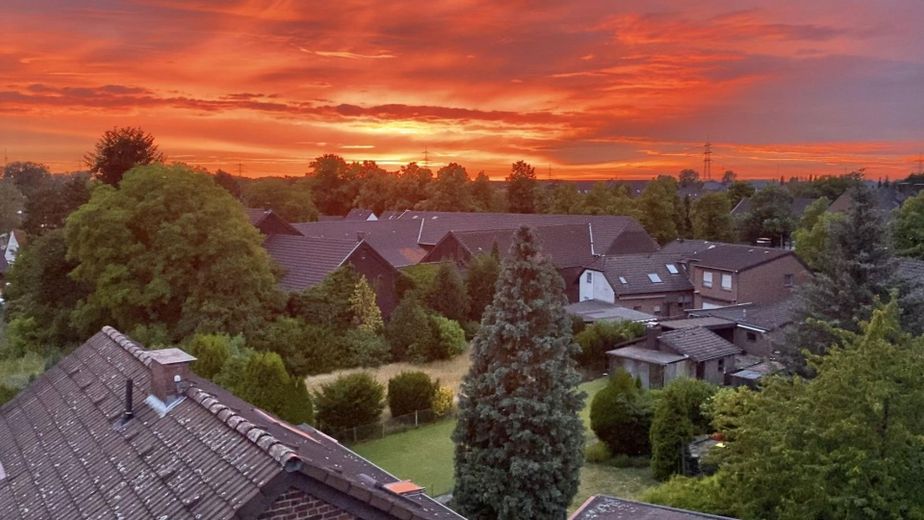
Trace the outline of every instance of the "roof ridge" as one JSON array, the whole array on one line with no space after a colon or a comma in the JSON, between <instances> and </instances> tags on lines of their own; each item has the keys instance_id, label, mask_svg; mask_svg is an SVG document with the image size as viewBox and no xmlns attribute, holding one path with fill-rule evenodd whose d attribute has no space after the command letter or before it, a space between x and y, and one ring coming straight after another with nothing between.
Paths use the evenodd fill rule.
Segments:
<instances>
[{"instance_id":1,"label":"roof ridge","mask_svg":"<svg viewBox=\"0 0 924 520\"><path fill-rule=\"evenodd\" d=\"M186 392L187 396L214 415L221 422L257 446L280 464L288 472L298 471L302 466L302 460L294 449L283 443L263 428L260 428L219 401L217 397L195 386L191 386ZM136 343L111 326L103 326L102 332L121 347L147 366L152 360L149 351Z\"/></svg>"}]
</instances>

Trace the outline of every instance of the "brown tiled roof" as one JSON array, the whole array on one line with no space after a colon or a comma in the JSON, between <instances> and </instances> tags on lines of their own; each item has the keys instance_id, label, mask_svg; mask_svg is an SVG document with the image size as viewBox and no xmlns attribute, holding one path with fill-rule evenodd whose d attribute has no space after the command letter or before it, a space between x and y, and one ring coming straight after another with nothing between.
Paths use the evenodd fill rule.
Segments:
<instances>
[{"instance_id":1,"label":"brown tiled roof","mask_svg":"<svg viewBox=\"0 0 924 520\"><path fill-rule=\"evenodd\" d=\"M292 225L304 235L310 237L331 238L356 241L363 239L384 258L395 267L401 267L417 264L425 256L426 252L418 243L421 225L420 221L407 221L401 220L389 221L385 220L373 221L347 221L342 219L334 221L298 223Z\"/></svg>"},{"instance_id":2,"label":"brown tiled roof","mask_svg":"<svg viewBox=\"0 0 924 520\"><path fill-rule=\"evenodd\" d=\"M0 519L52 518L115 518L226 519L256 516L276 485L297 482L339 496L345 508L360 507L396 518L461 518L420 492L398 495L381 488L398 480L316 430L291 426L257 409L210 382L194 376L186 380L185 398L162 417L144 402L150 383L150 353L108 326L38 378L0 410ZM134 418L122 425L125 381L131 379L136 390L133 397Z\"/></svg>"},{"instance_id":3,"label":"brown tiled roof","mask_svg":"<svg viewBox=\"0 0 924 520\"><path fill-rule=\"evenodd\" d=\"M683 291L692 291L693 287L684 268L679 262L677 255L662 253L625 255L616 255L602 257L587 265L587 269L602 271L617 296L622 295L644 294ZM678 271L675 275L667 269L668 264L674 265ZM648 274L656 274L662 282L653 282ZM622 283L623 278L627 283Z\"/></svg>"},{"instance_id":4,"label":"brown tiled roof","mask_svg":"<svg viewBox=\"0 0 924 520\"><path fill-rule=\"evenodd\" d=\"M699 327L672 330L662 333L658 338L660 343L680 354L686 355L698 362L719 358L740 353L741 349L707 329Z\"/></svg>"},{"instance_id":5,"label":"brown tiled roof","mask_svg":"<svg viewBox=\"0 0 924 520\"><path fill-rule=\"evenodd\" d=\"M723 517L692 511L679 509L653 504L639 502L601 495L591 496L570 518L570 520L702 520L706 519L725 520L734 520L727 517Z\"/></svg>"},{"instance_id":6,"label":"brown tiled roof","mask_svg":"<svg viewBox=\"0 0 924 520\"><path fill-rule=\"evenodd\" d=\"M705 242L702 247L692 251L688 249L683 255L688 262L695 262L699 266L737 272L743 271L789 255L795 256L794 252L789 250L740 244L734 244L714 242ZM674 253L675 249L667 248L668 252Z\"/></svg>"},{"instance_id":7,"label":"brown tiled roof","mask_svg":"<svg viewBox=\"0 0 924 520\"><path fill-rule=\"evenodd\" d=\"M565 225L543 226L534 228L535 233L541 245L543 254L547 256L554 265L559 268L583 266L594 259L591 250L591 240L589 226L585 224L567 224ZM474 256L481 254L490 254L495 243L501 258L505 257L512 242L515 230L511 229L500 230L452 231L444 237L442 241L454 238ZM426 256L422 261L428 261Z\"/></svg>"},{"instance_id":8,"label":"brown tiled roof","mask_svg":"<svg viewBox=\"0 0 924 520\"><path fill-rule=\"evenodd\" d=\"M419 240L420 245L434 245L450 231L465 231L515 229L523 225L534 227L571 224L590 224L595 254L610 254L652 252L658 249L657 243L645 232L643 227L633 217L602 215L559 215L537 214L407 211L396 214L382 215L393 220L414 220L423 222ZM630 232L621 242L616 240Z\"/></svg>"},{"instance_id":9,"label":"brown tiled roof","mask_svg":"<svg viewBox=\"0 0 924 520\"><path fill-rule=\"evenodd\" d=\"M361 243L355 241L287 235L270 235L264 242L264 247L275 262L285 270L279 284L282 289L288 291L300 291L318 284L330 273L337 269Z\"/></svg>"}]
</instances>

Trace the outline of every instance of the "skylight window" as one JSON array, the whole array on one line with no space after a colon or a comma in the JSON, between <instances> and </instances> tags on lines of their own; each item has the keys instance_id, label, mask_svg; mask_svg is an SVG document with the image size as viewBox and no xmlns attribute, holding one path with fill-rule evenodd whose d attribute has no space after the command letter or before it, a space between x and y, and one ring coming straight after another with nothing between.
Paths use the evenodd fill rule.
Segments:
<instances>
[{"instance_id":1,"label":"skylight window","mask_svg":"<svg viewBox=\"0 0 924 520\"><path fill-rule=\"evenodd\" d=\"M624 284L624 285L628 283L625 277L621 276L619 276L619 279L620 283Z\"/></svg>"},{"instance_id":2,"label":"skylight window","mask_svg":"<svg viewBox=\"0 0 924 520\"><path fill-rule=\"evenodd\" d=\"M679 271L675 264L665 264L666 267L670 274L677 274L680 272Z\"/></svg>"},{"instance_id":3,"label":"skylight window","mask_svg":"<svg viewBox=\"0 0 924 520\"><path fill-rule=\"evenodd\" d=\"M647 276L652 283L662 283L663 281L657 273L649 273Z\"/></svg>"}]
</instances>

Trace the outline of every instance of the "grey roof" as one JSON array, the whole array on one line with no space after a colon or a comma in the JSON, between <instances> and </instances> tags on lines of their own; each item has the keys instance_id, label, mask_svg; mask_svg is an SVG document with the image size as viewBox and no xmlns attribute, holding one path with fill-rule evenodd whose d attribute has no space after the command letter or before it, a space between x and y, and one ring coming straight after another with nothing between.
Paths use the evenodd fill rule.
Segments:
<instances>
[{"instance_id":1,"label":"grey roof","mask_svg":"<svg viewBox=\"0 0 924 520\"><path fill-rule=\"evenodd\" d=\"M300 235L300 232L288 222L271 209L248 208L244 208L246 214L251 224L267 235L278 234Z\"/></svg>"},{"instance_id":2,"label":"grey roof","mask_svg":"<svg viewBox=\"0 0 924 520\"><path fill-rule=\"evenodd\" d=\"M870 191L875 205L875 209L883 213L887 213L900 207L902 194L897 190L891 187L882 187L880 188L871 188ZM847 212L853 204L853 189L846 190L829 206L828 211L837 212Z\"/></svg>"},{"instance_id":3,"label":"grey roof","mask_svg":"<svg viewBox=\"0 0 924 520\"><path fill-rule=\"evenodd\" d=\"M662 327L670 329L681 329L697 327L701 327L709 329L717 328L734 327L736 321L715 317L708 316L706 317L697 317L680 319L666 320L658 321Z\"/></svg>"},{"instance_id":4,"label":"grey roof","mask_svg":"<svg viewBox=\"0 0 924 520\"><path fill-rule=\"evenodd\" d=\"M762 304L745 304L709 309L699 309L690 311L690 316L697 317L709 316L734 321L740 325L753 327L768 331L776 330L792 322L795 300L793 296L775 302Z\"/></svg>"},{"instance_id":5,"label":"grey roof","mask_svg":"<svg viewBox=\"0 0 924 520\"><path fill-rule=\"evenodd\" d=\"M679 262L679 255L659 252L647 254L615 255L602 257L589 264L587 268L602 272L617 296L628 295L683 291L692 291L693 287L684 268ZM648 275L653 273L659 276L661 282L653 282ZM667 269L668 264L674 265L678 271L675 275ZM623 278L627 283L622 283Z\"/></svg>"},{"instance_id":6,"label":"grey roof","mask_svg":"<svg viewBox=\"0 0 924 520\"><path fill-rule=\"evenodd\" d=\"M688 356L636 346L628 346L608 351L606 355L617 357L641 361L654 364L665 365L685 360Z\"/></svg>"},{"instance_id":7,"label":"grey roof","mask_svg":"<svg viewBox=\"0 0 924 520\"><path fill-rule=\"evenodd\" d=\"M568 520L696 520L709 519L732 520L728 517L724 517L652 504L628 500L601 495L591 496Z\"/></svg>"},{"instance_id":8,"label":"grey roof","mask_svg":"<svg viewBox=\"0 0 924 520\"><path fill-rule=\"evenodd\" d=\"M345 240L286 235L270 235L264 242L264 247L275 262L284 269L284 273L279 284L282 289L288 291L300 291L311 287L321 282L327 275L341 266L353 251L359 246L360 242Z\"/></svg>"},{"instance_id":9,"label":"grey roof","mask_svg":"<svg viewBox=\"0 0 924 520\"><path fill-rule=\"evenodd\" d=\"M660 250L661 253L672 254L676 255L680 259L684 258L698 251L705 250L709 245L718 244L720 243L705 240L693 239L686 239L680 238L663 245Z\"/></svg>"},{"instance_id":10,"label":"grey roof","mask_svg":"<svg viewBox=\"0 0 924 520\"><path fill-rule=\"evenodd\" d=\"M398 480L311 427L292 427L202 378L191 376L182 398L164 417L144 403L150 379L151 353L107 326L41 376L0 409L0 461L4 468L0 482L0 519L49 518L111 518L230 519L263 502L265 487L298 479L371 509L390 518L460 518L422 493L397 495L379 487ZM117 428L124 408L124 385L131 378L135 390L133 398L134 418Z\"/></svg>"},{"instance_id":11,"label":"grey roof","mask_svg":"<svg viewBox=\"0 0 924 520\"><path fill-rule=\"evenodd\" d=\"M340 219L333 221L294 223L294 227L305 236L357 241L364 240L384 258L395 267L402 267L419 263L427 251L418 244L421 226L421 221L387 220L381 219L377 221L349 220Z\"/></svg>"},{"instance_id":12,"label":"grey roof","mask_svg":"<svg viewBox=\"0 0 924 520\"><path fill-rule=\"evenodd\" d=\"M587 322L602 321L619 321L646 322L656 320L655 316L611 303L597 300L586 300L580 302L567 305L564 309L569 313L581 317Z\"/></svg>"},{"instance_id":13,"label":"grey roof","mask_svg":"<svg viewBox=\"0 0 924 520\"><path fill-rule=\"evenodd\" d=\"M715 242L704 242L702 248L692 249L692 244L684 244L676 248L685 250L682 256L689 262L695 262L699 266L737 272L743 271L789 255L796 256L793 251L784 249L764 247L741 244L735 244ZM669 252L678 252L673 248L669 248Z\"/></svg>"},{"instance_id":14,"label":"grey roof","mask_svg":"<svg viewBox=\"0 0 924 520\"><path fill-rule=\"evenodd\" d=\"M374 217L375 213L371 209L361 208L354 208L349 211L347 215L342 218L345 220L353 220L366 221L370 217Z\"/></svg>"},{"instance_id":15,"label":"grey roof","mask_svg":"<svg viewBox=\"0 0 924 520\"><path fill-rule=\"evenodd\" d=\"M423 222L418 242L422 245L434 245L450 231L461 231L515 229L523 225L534 227L569 224L590 224L595 254L609 254L651 252L657 250L657 244L634 218L626 216L594 215L559 215L537 214L406 211L399 213L382 215L392 220L414 220Z\"/></svg>"},{"instance_id":16,"label":"grey roof","mask_svg":"<svg viewBox=\"0 0 924 520\"><path fill-rule=\"evenodd\" d=\"M590 226L586 224L567 224L563 225L541 226L533 228L542 248L542 252L557 268L578 267L593 261ZM513 240L515 229L497 230L451 231L439 242L455 239L472 255L489 254L496 243L501 259L505 257ZM421 261L427 262L430 254Z\"/></svg>"},{"instance_id":17,"label":"grey roof","mask_svg":"<svg viewBox=\"0 0 924 520\"><path fill-rule=\"evenodd\" d=\"M707 329L702 327L693 327L668 331L661 334L658 338L661 344L680 354L686 355L698 362L706 361L727 356L738 354L741 349Z\"/></svg>"}]
</instances>

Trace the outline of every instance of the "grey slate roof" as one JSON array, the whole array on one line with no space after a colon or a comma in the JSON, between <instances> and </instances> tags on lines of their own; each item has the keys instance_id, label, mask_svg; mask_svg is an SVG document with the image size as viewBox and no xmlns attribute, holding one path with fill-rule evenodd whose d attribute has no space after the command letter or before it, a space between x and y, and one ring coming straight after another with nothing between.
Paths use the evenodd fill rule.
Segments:
<instances>
[{"instance_id":1,"label":"grey slate roof","mask_svg":"<svg viewBox=\"0 0 924 520\"><path fill-rule=\"evenodd\" d=\"M537 214L407 211L399 213L391 213L383 214L383 218L394 220L414 220L423 222L418 242L422 245L434 245L450 231L462 231L515 229L523 225L532 227L571 224L590 224L591 228L595 254L610 254L652 252L658 249L657 244L634 218L625 216L591 215L559 215Z\"/></svg>"},{"instance_id":2,"label":"grey slate roof","mask_svg":"<svg viewBox=\"0 0 924 520\"><path fill-rule=\"evenodd\" d=\"M698 327L702 327L707 329L731 327L734 327L735 322L731 320L709 316L704 317L696 317L668 320L662 320L658 323L663 327L669 329L681 329Z\"/></svg>"},{"instance_id":3,"label":"grey slate roof","mask_svg":"<svg viewBox=\"0 0 924 520\"><path fill-rule=\"evenodd\" d=\"M354 208L349 211L347 215L343 217L344 220L361 221L366 221L370 216L375 216L374 212L370 209L360 208Z\"/></svg>"},{"instance_id":4,"label":"grey slate roof","mask_svg":"<svg viewBox=\"0 0 924 520\"><path fill-rule=\"evenodd\" d=\"M280 421L198 376L189 377L184 399L162 417L144 403L150 383L150 352L108 326L41 376L0 409L0 516L3 520L101 518L231 519L261 500L264 488L280 479L299 478L332 491L393 518L460 519L422 493L398 496L374 485L394 483L397 479L310 427L300 429ZM133 397L135 417L122 428L112 427L122 414L125 380L132 379L136 390Z\"/></svg>"},{"instance_id":5,"label":"grey slate roof","mask_svg":"<svg viewBox=\"0 0 924 520\"><path fill-rule=\"evenodd\" d=\"M652 504L633 501L601 495L591 496L568 520L701 520L705 519L734 520L724 517Z\"/></svg>"},{"instance_id":6,"label":"grey slate roof","mask_svg":"<svg viewBox=\"0 0 924 520\"><path fill-rule=\"evenodd\" d=\"M533 229L542 247L542 251L557 268L578 267L593 261L594 257L591 252L592 247L590 227L586 224L567 224L563 225L541 226ZM505 257L513 240L515 229L496 230L454 231L449 232L441 241L454 238L461 244L474 256L481 254L489 254L496 242L501 259ZM422 261L427 262L427 256Z\"/></svg>"},{"instance_id":7,"label":"grey slate roof","mask_svg":"<svg viewBox=\"0 0 924 520\"><path fill-rule=\"evenodd\" d=\"M285 291L300 291L318 284L330 273L339 267L361 243L356 241L286 235L270 235L264 242L264 247L274 261L285 270L279 285Z\"/></svg>"},{"instance_id":8,"label":"grey slate roof","mask_svg":"<svg viewBox=\"0 0 924 520\"><path fill-rule=\"evenodd\" d=\"M309 237L328 238L357 241L364 240L384 258L395 267L401 267L418 264L427 251L418 244L421 226L421 221L406 220L350 221L341 219L333 221L298 223L292 225L304 235Z\"/></svg>"},{"instance_id":9,"label":"grey slate roof","mask_svg":"<svg viewBox=\"0 0 924 520\"><path fill-rule=\"evenodd\" d=\"M700 266L736 272L740 272L789 255L795 256L794 251L782 249L747 245L712 242L704 242L700 248L692 249L693 244L687 243L699 241L685 241L684 245L679 245L675 248L666 248L668 252L675 253L677 249L684 249L683 257L690 262L695 262Z\"/></svg>"},{"instance_id":10,"label":"grey slate roof","mask_svg":"<svg viewBox=\"0 0 924 520\"><path fill-rule=\"evenodd\" d=\"M761 304L746 304L708 309L700 309L689 312L692 317L702 317L709 316L733 321L741 325L757 328L767 331L772 331L780 328L792 322L796 299L791 297L771 303Z\"/></svg>"},{"instance_id":11,"label":"grey slate roof","mask_svg":"<svg viewBox=\"0 0 924 520\"><path fill-rule=\"evenodd\" d=\"M707 329L702 327L693 327L668 331L661 334L658 339L661 344L680 354L686 355L698 362L706 361L740 353L741 349Z\"/></svg>"},{"instance_id":12,"label":"grey slate roof","mask_svg":"<svg viewBox=\"0 0 924 520\"><path fill-rule=\"evenodd\" d=\"M608 351L606 355L635 360L662 365L665 365L685 360L688 356L636 346L628 346Z\"/></svg>"},{"instance_id":13,"label":"grey slate roof","mask_svg":"<svg viewBox=\"0 0 924 520\"><path fill-rule=\"evenodd\" d=\"M679 261L679 256L675 254L658 252L659 253L604 256L587 265L587 268L602 272L617 296L682 291L692 291L693 287L684 268ZM652 273L657 274L662 282L652 282L648 275ZM678 270L677 274L670 273L667 267L668 263L674 265ZM628 283L622 283L621 276Z\"/></svg>"}]
</instances>

